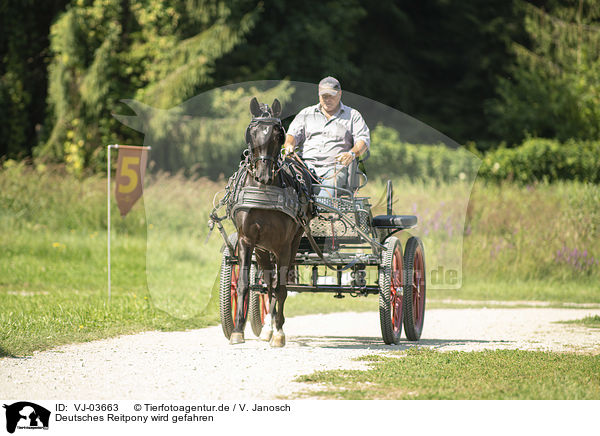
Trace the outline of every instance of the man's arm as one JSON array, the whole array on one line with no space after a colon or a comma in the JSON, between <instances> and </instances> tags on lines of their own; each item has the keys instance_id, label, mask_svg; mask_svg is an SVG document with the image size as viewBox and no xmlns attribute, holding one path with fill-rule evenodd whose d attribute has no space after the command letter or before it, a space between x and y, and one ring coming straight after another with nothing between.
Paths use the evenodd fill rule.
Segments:
<instances>
[{"instance_id":1,"label":"man's arm","mask_svg":"<svg viewBox=\"0 0 600 436\"><path fill-rule=\"evenodd\" d=\"M353 152L357 159L369 150L370 144L370 131L364 120L359 112L353 109L352 112L352 125L354 145L350 152L341 153L338 157L339 162L346 166L350 164L354 159Z\"/></svg>"},{"instance_id":2,"label":"man's arm","mask_svg":"<svg viewBox=\"0 0 600 436\"><path fill-rule=\"evenodd\" d=\"M295 148L297 145L301 145L304 141L305 135L305 110L299 112L290 124L286 135L286 139L283 147L287 155L294 153Z\"/></svg>"}]
</instances>

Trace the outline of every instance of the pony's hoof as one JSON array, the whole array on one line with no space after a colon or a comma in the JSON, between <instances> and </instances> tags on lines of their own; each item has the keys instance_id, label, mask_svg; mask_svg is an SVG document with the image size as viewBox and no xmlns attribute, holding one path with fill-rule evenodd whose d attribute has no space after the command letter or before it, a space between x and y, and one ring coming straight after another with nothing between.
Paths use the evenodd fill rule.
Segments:
<instances>
[{"instance_id":1,"label":"pony's hoof","mask_svg":"<svg viewBox=\"0 0 600 436\"><path fill-rule=\"evenodd\" d=\"M286 342L284 334L277 334L277 333L272 336L270 343L271 347L277 348L284 347Z\"/></svg>"},{"instance_id":2,"label":"pony's hoof","mask_svg":"<svg viewBox=\"0 0 600 436\"><path fill-rule=\"evenodd\" d=\"M235 332L233 334L232 332L230 339L230 343L231 345L240 344L245 342L243 333L239 333Z\"/></svg>"},{"instance_id":3,"label":"pony's hoof","mask_svg":"<svg viewBox=\"0 0 600 436\"><path fill-rule=\"evenodd\" d=\"M273 335L273 331L271 328L267 328L266 326L261 330L260 340L267 342L269 342L271 339Z\"/></svg>"}]
</instances>

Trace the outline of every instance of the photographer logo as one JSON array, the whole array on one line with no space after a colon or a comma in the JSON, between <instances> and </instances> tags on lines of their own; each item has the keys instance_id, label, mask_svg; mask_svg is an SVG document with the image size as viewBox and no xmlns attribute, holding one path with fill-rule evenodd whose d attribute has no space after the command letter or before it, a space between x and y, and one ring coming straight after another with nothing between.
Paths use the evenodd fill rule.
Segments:
<instances>
[{"instance_id":1,"label":"photographer logo","mask_svg":"<svg viewBox=\"0 0 600 436\"><path fill-rule=\"evenodd\" d=\"M9 433L14 433L16 429L48 429L51 412L45 408L34 403L22 401L23 402L17 402L10 405L2 405L6 410L6 428Z\"/></svg>"}]
</instances>

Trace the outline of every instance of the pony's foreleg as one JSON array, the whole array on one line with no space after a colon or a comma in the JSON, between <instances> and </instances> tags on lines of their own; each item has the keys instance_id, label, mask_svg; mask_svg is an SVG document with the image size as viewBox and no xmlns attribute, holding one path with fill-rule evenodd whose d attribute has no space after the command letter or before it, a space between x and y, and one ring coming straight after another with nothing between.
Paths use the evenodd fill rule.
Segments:
<instances>
[{"instance_id":1,"label":"pony's foreleg","mask_svg":"<svg viewBox=\"0 0 600 436\"><path fill-rule=\"evenodd\" d=\"M269 253L258 249L256 249L256 253L257 261L263 273L263 281L267 284L269 307L269 312L265 317L263 327L261 331L260 339L267 342L271 340L273 332L273 326L276 310L276 300L274 297L274 289L276 285L276 275L274 270L274 266L271 261Z\"/></svg>"},{"instance_id":2,"label":"pony's foreleg","mask_svg":"<svg viewBox=\"0 0 600 436\"><path fill-rule=\"evenodd\" d=\"M288 275L290 259L289 251L282 254L278 260L277 267L277 285L276 289L277 309L274 320L274 332L270 344L273 347L281 347L285 346L285 335L283 331L283 325L285 321L284 312L284 307L287 296L287 275Z\"/></svg>"},{"instance_id":3,"label":"pony's foreleg","mask_svg":"<svg viewBox=\"0 0 600 436\"><path fill-rule=\"evenodd\" d=\"M236 297L237 305L237 310L235 316L234 328L230 338L230 344L237 344L245 342L244 336L244 332L248 310L249 300L249 274L251 263L252 254L254 247L244 243L241 237L238 243L239 267L239 276L237 286L237 293Z\"/></svg>"},{"instance_id":4,"label":"pony's foreleg","mask_svg":"<svg viewBox=\"0 0 600 436\"><path fill-rule=\"evenodd\" d=\"M277 262L278 278L276 291L277 305L277 311L274 315L274 327L275 331L271 342L271 346L276 347L283 347L285 344L285 335L283 331L283 325L285 321L284 312L284 306L287 295L287 283L294 278L294 271L293 266L295 262L295 258L303 233L303 229L299 227L288 249L281 253Z\"/></svg>"},{"instance_id":5,"label":"pony's foreleg","mask_svg":"<svg viewBox=\"0 0 600 436\"><path fill-rule=\"evenodd\" d=\"M260 339L264 341L269 342L273 335L273 330L274 322L276 311L276 300L274 296L274 286L270 281L268 285L269 307L269 313L265 316L264 323L263 327L261 331Z\"/></svg>"}]
</instances>

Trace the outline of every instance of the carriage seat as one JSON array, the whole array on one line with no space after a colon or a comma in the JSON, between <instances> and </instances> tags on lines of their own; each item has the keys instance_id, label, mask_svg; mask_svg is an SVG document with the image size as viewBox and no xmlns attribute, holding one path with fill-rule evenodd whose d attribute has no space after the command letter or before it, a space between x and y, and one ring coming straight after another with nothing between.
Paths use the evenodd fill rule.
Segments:
<instances>
[{"instance_id":1,"label":"carriage seat","mask_svg":"<svg viewBox=\"0 0 600 436\"><path fill-rule=\"evenodd\" d=\"M414 228L417 224L417 217L410 215L379 215L372 218L372 223L373 227L382 228L405 229Z\"/></svg>"}]
</instances>

